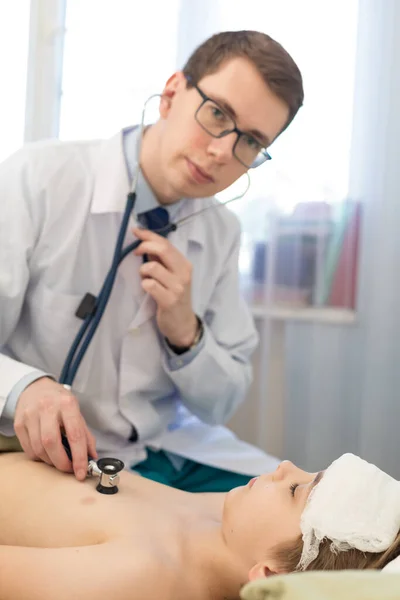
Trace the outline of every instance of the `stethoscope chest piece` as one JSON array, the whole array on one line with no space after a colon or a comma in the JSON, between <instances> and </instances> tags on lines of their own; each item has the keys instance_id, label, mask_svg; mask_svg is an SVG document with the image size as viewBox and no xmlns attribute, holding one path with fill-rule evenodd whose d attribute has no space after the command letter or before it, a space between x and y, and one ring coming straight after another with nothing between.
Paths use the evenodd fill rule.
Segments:
<instances>
[{"instance_id":1,"label":"stethoscope chest piece","mask_svg":"<svg viewBox=\"0 0 400 600\"><path fill-rule=\"evenodd\" d=\"M108 495L116 494L118 491L118 486L120 479L119 473L123 470L124 464L121 460L114 458L101 458L96 462L92 460L89 462L88 469L88 474L93 476L96 475L99 477L99 482L96 488L98 492Z\"/></svg>"}]
</instances>

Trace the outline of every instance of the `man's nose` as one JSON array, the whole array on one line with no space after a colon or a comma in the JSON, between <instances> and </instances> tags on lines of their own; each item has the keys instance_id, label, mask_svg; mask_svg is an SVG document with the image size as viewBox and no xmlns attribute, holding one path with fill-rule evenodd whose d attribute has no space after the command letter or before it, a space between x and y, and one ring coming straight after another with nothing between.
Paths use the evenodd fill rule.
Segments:
<instances>
[{"instance_id":1,"label":"man's nose","mask_svg":"<svg viewBox=\"0 0 400 600\"><path fill-rule=\"evenodd\" d=\"M225 164L231 160L233 156L233 149L236 135L233 131L232 133L220 138L212 138L208 146L208 151L214 158L219 164Z\"/></svg>"}]
</instances>

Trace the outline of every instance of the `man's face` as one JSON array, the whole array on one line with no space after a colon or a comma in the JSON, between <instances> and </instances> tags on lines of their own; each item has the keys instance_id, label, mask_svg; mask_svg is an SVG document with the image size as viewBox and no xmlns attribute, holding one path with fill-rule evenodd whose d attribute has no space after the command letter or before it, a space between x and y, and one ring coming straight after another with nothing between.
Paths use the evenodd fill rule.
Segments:
<instances>
[{"instance_id":1,"label":"man's face","mask_svg":"<svg viewBox=\"0 0 400 600\"><path fill-rule=\"evenodd\" d=\"M167 82L160 105L160 120L158 125L162 130L158 161L166 189L166 195L173 201L183 197L205 197L214 195L229 186L247 171L247 167L240 163L233 154L233 147L238 135L234 132L221 138L216 138L207 133L195 119L195 114L203 99L196 88L186 88L186 80L180 71ZM258 141L268 140L272 142L284 126L288 118L289 110L286 104L272 93L254 66L244 58L235 58L223 64L217 72L206 76L197 83L203 92L223 108L228 107L235 120L237 128L245 132L257 132Z\"/></svg>"}]
</instances>

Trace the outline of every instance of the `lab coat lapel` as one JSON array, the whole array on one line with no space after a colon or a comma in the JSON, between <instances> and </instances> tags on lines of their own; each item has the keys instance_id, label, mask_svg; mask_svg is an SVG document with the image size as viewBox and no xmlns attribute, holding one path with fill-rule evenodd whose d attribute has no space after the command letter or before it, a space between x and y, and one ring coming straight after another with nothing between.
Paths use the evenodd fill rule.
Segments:
<instances>
[{"instance_id":1,"label":"lab coat lapel","mask_svg":"<svg viewBox=\"0 0 400 600\"><path fill-rule=\"evenodd\" d=\"M138 310L131 324L130 329L137 329L147 321L155 316L157 309L156 303L152 297L147 293L142 292L145 293L141 302Z\"/></svg>"},{"instance_id":2,"label":"lab coat lapel","mask_svg":"<svg viewBox=\"0 0 400 600\"><path fill-rule=\"evenodd\" d=\"M109 212L124 213L127 195L130 189L129 178L123 148L123 131L103 143L98 160L98 166L95 178L91 209L91 213L102 213ZM135 329L154 316L156 312L156 302L142 290L139 270L141 263L141 258L130 254L123 260L118 269L118 277L122 277L131 294L134 306L138 308L129 329ZM124 248L135 240L131 230L138 224L131 215L124 244Z\"/></svg>"},{"instance_id":3,"label":"lab coat lapel","mask_svg":"<svg viewBox=\"0 0 400 600\"><path fill-rule=\"evenodd\" d=\"M100 149L94 183L94 187L91 208L92 213L123 212L125 208L127 195L130 189L129 179L123 151L123 133L120 132L111 138L103 142Z\"/></svg>"},{"instance_id":4,"label":"lab coat lapel","mask_svg":"<svg viewBox=\"0 0 400 600\"><path fill-rule=\"evenodd\" d=\"M121 263L118 270L118 277L124 278L124 287L128 289L132 298L135 314L128 329L133 330L139 328L142 324L153 317L156 312L156 303L143 289L141 285L141 279L139 271L142 264L142 257L130 253ZM136 220L131 216L124 245L126 247L137 239L132 232L133 227L137 226Z\"/></svg>"}]
</instances>

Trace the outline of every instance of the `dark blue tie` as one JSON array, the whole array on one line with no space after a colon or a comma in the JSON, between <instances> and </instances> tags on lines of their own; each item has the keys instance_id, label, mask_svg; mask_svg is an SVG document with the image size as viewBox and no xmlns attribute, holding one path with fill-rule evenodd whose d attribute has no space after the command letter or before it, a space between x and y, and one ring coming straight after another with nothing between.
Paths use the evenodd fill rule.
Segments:
<instances>
[{"instance_id":1,"label":"dark blue tie","mask_svg":"<svg viewBox=\"0 0 400 600\"><path fill-rule=\"evenodd\" d=\"M170 221L168 212L165 208L157 207L157 208L147 211L138 215L138 220L142 226L149 230L157 232L167 238L168 232L166 229ZM143 262L147 262L149 260L147 255L143 255Z\"/></svg>"},{"instance_id":2,"label":"dark blue tie","mask_svg":"<svg viewBox=\"0 0 400 600\"><path fill-rule=\"evenodd\" d=\"M138 215L138 219L141 224L146 228L152 231L162 230L164 228L168 225L170 221L168 211L164 208L158 207L156 208Z\"/></svg>"}]
</instances>

